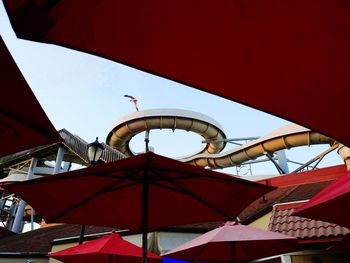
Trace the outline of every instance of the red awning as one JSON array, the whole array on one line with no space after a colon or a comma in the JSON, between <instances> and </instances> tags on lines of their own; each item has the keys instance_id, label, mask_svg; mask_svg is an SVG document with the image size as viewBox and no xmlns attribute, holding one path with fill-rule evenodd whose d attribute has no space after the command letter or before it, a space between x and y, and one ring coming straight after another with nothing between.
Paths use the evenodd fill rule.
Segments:
<instances>
[{"instance_id":1,"label":"red awning","mask_svg":"<svg viewBox=\"0 0 350 263\"><path fill-rule=\"evenodd\" d=\"M0 36L0 52L1 56L0 63L0 86L1 90L0 101L0 157L38 146L50 144L63 141L61 137L53 126L43 110L23 77Z\"/></svg>"},{"instance_id":2,"label":"red awning","mask_svg":"<svg viewBox=\"0 0 350 263\"><path fill-rule=\"evenodd\" d=\"M37 0L12 1L4 0L13 26L18 36L27 39L57 44L98 55L236 101L297 123L324 134L350 146L350 126L347 121L350 56L350 11L349 4L343 0L323 1L282 1L278 0L266 1L253 0L249 1L171 1L153 0L145 2L135 1L105 0L89 2L85 0L63 0L59 1Z\"/></svg>"}]
</instances>

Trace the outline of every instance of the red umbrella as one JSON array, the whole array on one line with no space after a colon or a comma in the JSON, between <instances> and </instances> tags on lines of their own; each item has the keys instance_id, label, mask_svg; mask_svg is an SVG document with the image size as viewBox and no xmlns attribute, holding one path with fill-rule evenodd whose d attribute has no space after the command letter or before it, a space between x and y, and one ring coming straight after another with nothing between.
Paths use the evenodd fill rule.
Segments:
<instances>
[{"instance_id":1,"label":"red umbrella","mask_svg":"<svg viewBox=\"0 0 350 263\"><path fill-rule=\"evenodd\" d=\"M334 182L312 198L306 203L293 212L292 215L300 216L323 221L334 223L338 224L338 225L350 228L350 215L349 211L350 203L350 171L347 171L339 178Z\"/></svg>"},{"instance_id":2,"label":"red umbrella","mask_svg":"<svg viewBox=\"0 0 350 263\"><path fill-rule=\"evenodd\" d=\"M298 250L297 238L270 231L263 230L252 227L246 226L233 222L227 222L225 225L208 232L166 253L163 256L186 260L190 262L247 262L251 260L286 253Z\"/></svg>"},{"instance_id":3,"label":"red umbrella","mask_svg":"<svg viewBox=\"0 0 350 263\"><path fill-rule=\"evenodd\" d=\"M47 177L24 182L1 185L6 189L17 194L31 205L36 211L40 212L47 222L76 223L80 224L108 226L139 231L143 233L143 247L146 247L146 232L161 227L211 221L223 221L235 219L240 212L253 201L274 188L242 179L193 166L148 152L144 154L114 162L98 165L84 169L54 175Z\"/></svg>"},{"instance_id":4,"label":"red umbrella","mask_svg":"<svg viewBox=\"0 0 350 263\"><path fill-rule=\"evenodd\" d=\"M73 247L49 254L48 256L67 263L94 263L98 262L113 263L139 263L142 257L142 249L139 247L127 241L122 239L120 235L116 233L111 233L113 234L106 235L101 238L79 245ZM147 252L148 262L153 263L160 263L162 258L152 253Z\"/></svg>"},{"instance_id":5,"label":"red umbrella","mask_svg":"<svg viewBox=\"0 0 350 263\"><path fill-rule=\"evenodd\" d=\"M0 103L0 157L38 146L50 144L63 141L62 139L51 123L32 92L18 68L5 45L5 44L0 36L0 86L1 90Z\"/></svg>"},{"instance_id":6,"label":"red umbrella","mask_svg":"<svg viewBox=\"0 0 350 263\"><path fill-rule=\"evenodd\" d=\"M278 0L262 1L257 0L219 1L189 1L185 0L173 1L152 0L147 2L114 0L103 0L86 3L86 0L62 0L58 1L44 0L32 0L14 1L4 0L13 27L18 36L27 39L57 44L94 54L216 94L292 121L334 138L350 146L350 125L344 122L344 114L338 114L347 112L348 99L347 95L350 82L350 41L348 34L350 27L350 10L343 0L323 1L282 1Z\"/></svg>"}]
</instances>

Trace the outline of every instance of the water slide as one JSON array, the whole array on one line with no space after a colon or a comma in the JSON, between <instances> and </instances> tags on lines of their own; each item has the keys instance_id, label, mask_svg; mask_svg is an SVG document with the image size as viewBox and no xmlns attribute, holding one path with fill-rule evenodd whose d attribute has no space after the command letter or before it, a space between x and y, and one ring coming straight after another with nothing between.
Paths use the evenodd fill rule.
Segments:
<instances>
[{"instance_id":1,"label":"water slide","mask_svg":"<svg viewBox=\"0 0 350 263\"><path fill-rule=\"evenodd\" d=\"M202 136L204 140L213 142L209 142L200 150L192 155L203 154L214 154L222 151L226 145L224 141L226 137L220 124L213 119L203 114L187 110L173 109L151 109L132 113L121 118L114 123L112 129L108 135L106 141L107 144L116 149L127 156L131 156L134 155L129 146L130 140L139 133L149 130L158 129L167 129L176 130L176 129L194 132Z\"/></svg>"},{"instance_id":2,"label":"water slide","mask_svg":"<svg viewBox=\"0 0 350 263\"><path fill-rule=\"evenodd\" d=\"M293 147L320 144L327 144L332 145L336 143L333 139L295 124L290 124L282 127L268 134L229 151L221 152L226 145L225 141L226 137L220 125L213 119L205 115L191 111L175 109L152 109L133 113L125 116L117 121L113 126L107 137L106 143L121 152L127 156L135 155L129 147L130 140L139 133L155 129L179 129L194 132L203 137L206 142L204 148L190 156L178 159L181 161L200 167L208 167L214 169L238 166L246 161L253 160L263 155L270 154L283 149L289 149Z\"/></svg>"}]
</instances>

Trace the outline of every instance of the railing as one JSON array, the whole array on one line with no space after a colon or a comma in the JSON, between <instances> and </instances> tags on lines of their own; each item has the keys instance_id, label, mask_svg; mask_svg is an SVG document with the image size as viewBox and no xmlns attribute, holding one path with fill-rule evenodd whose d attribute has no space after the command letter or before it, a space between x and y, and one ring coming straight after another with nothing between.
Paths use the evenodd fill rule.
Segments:
<instances>
[{"instance_id":1,"label":"railing","mask_svg":"<svg viewBox=\"0 0 350 263\"><path fill-rule=\"evenodd\" d=\"M64 140L64 143L69 149L71 151L78 156L87 163L89 163L87 152L88 143L82 139L78 136L72 134L65 129L63 129L59 131L59 133ZM105 162L110 162L120 160L125 158L127 157L123 154L104 143L102 143L104 147L104 150L101 157L101 160Z\"/></svg>"}]
</instances>

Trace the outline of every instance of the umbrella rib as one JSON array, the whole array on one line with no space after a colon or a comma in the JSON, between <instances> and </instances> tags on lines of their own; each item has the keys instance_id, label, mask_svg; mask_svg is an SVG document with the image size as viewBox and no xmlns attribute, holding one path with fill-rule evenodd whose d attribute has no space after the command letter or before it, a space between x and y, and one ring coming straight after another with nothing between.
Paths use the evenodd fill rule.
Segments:
<instances>
[{"instance_id":1,"label":"umbrella rib","mask_svg":"<svg viewBox=\"0 0 350 263\"><path fill-rule=\"evenodd\" d=\"M201 177L216 180L224 181L226 182L233 183L237 183L237 181L236 182L232 182L232 179L230 178L222 178L221 176L207 175L199 173L197 174L192 173L194 172L184 171L177 171L175 172L180 173L188 176L176 176L172 177L177 179L180 178L186 179L188 178ZM250 180L246 180L233 176L231 176L232 178L239 181L240 183L250 185L254 185L266 187L266 185L262 185L258 183L249 181ZM163 168L157 168L158 171L174 172L174 170L173 169ZM157 173L155 170L154 173ZM224 175L230 176L226 174Z\"/></svg>"},{"instance_id":2,"label":"umbrella rib","mask_svg":"<svg viewBox=\"0 0 350 263\"><path fill-rule=\"evenodd\" d=\"M197 252L198 253L196 253L190 258L192 259L188 261L190 262L198 262L198 257L201 261L200 257L202 252L206 250L205 249L209 246L209 242L208 242L203 245L199 246L199 248Z\"/></svg>"},{"instance_id":3,"label":"umbrella rib","mask_svg":"<svg viewBox=\"0 0 350 263\"><path fill-rule=\"evenodd\" d=\"M140 168L144 167L140 165L132 168L125 168L121 167L121 168L114 167L109 170L111 171L105 171L103 174L99 173L98 177L109 178L116 178L116 176L114 174L117 172L123 171L124 173L128 172L129 173L123 176L118 176L124 178L132 177L140 171L139 167ZM92 171L91 173L93 173Z\"/></svg>"},{"instance_id":4,"label":"umbrella rib","mask_svg":"<svg viewBox=\"0 0 350 263\"><path fill-rule=\"evenodd\" d=\"M117 177L113 175L113 172L126 171L132 170L134 169L125 169L121 168L119 169L115 169L107 173L103 174L102 174L98 172L97 171L98 175L96 175L96 171L92 170L85 173L75 174L75 172L81 172L81 170L79 170L68 172L64 175L64 179L67 180L73 180L79 177L87 177L93 176L103 178L110 178L117 179L115 178L128 179L128 177L130 177L134 176L138 171L139 170L135 169L125 176L121 176ZM62 180L62 176L61 174L57 174L50 177L45 177L38 179L21 182L21 184L31 185L32 184L36 184L39 182L45 182L50 181L50 183L54 181L60 181ZM88 169L90 168L86 168L84 169Z\"/></svg>"},{"instance_id":5,"label":"umbrella rib","mask_svg":"<svg viewBox=\"0 0 350 263\"><path fill-rule=\"evenodd\" d=\"M86 203L92 199L99 195L110 191L117 190L135 185L138 184L135 182L127 184L126 184L117 188L118 189L112 188L125 180L123 178L105 187L98 191L81 201L71 206L55 216L51 218L51 221L59 219L62 216L72 211L78 207Z\"/></svg>"},{"instance_id":6,"label":"umbrella rib","mask_svg":"<svg viewBox=\"0 0 350 263\"><path fill-rule=\"evenodd\" d=\"M175 170L176 173L181 173L181 175L179 176L174 176L174 178L181 178L185 179L189 178L200 177L211 178L217 180L231 181L231 179L226 178L222 178L213 176L209 176L201 174L194 174L193 172L183 171L177 171ZM124 167L117 169L119 168L113 168L110 172L106 172L103 174L101 174L98 176L107 178L116 177L112 174L119 171L130 171L136 173L142 168L145 166L143 165L142 165L130 168L124 168ZM159 170L160 172L164 171L165 172L174 172L174 169L160 168L156 167L158 168L153 168L152 171L154 171ZM125 176L130 178L130 175ZM131 174L132 177L135 174ZM248 183L252 183L250 182L248 181ZM93 173L92 170L91 173ZM81 175L84 176L86 175Z\"/></svg>"},{"instance_id":7,"label":"umbrella rib","mask_svg":"<svg viewBox=\"0 0 350 263\"><path fill-rule=\"evenodd\" d=\"M174 188L161 184L157 182L152 183L154 184L167 189L170 190L181 193L185 195L189 196L208 207L219 214L223 216L228 220L230 220L233 218L224 212L217 208L213 205L209 203L200 197L196 195L195 195L183 187L170 180L166 178L164 179L176 187Z\"/></svg>"}]
</instances>

